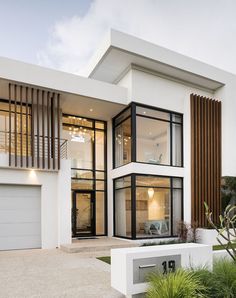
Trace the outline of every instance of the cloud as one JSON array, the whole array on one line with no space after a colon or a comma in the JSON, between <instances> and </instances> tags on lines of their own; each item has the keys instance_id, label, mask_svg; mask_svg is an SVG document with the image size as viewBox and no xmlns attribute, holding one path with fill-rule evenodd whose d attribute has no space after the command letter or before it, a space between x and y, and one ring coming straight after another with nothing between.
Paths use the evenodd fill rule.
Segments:
<instances>
[{"instance_id":1,"label":"cloud","mask_svg":"<svg viewBox=\"0 0 236 298\"><path fill-rule=\"evenodd\" d=\"M131 34L203 61L217 66L223 69L236 73L236 44L235 40L236 32L236 22L234 14L236 7L236 2L233 0L217 1L213 0L177 0L94 0L86 14L80 17L76 14L71 18L59 20L50 31L47 45L37 53L37 58L40 65L78 74L82 73L92 55L108 30L112 28Z\"/></svg>"}]
</instances>

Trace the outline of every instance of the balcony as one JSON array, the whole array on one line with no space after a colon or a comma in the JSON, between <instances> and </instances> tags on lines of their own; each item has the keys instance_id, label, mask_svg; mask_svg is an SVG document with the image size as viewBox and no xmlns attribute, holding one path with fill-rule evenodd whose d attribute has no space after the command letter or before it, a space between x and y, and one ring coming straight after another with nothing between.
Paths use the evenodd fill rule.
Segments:
<instances>
[{"instance_id":1,"label":"balcony","mask_svg":"<svg viewBox=\"0 0 236 298\"><path fill-rule=\"evenodd\" d=\"M48 170L60 170L60 159L67 159L67 140L63 139L54 138L46 136L42 136L36 135L32 136L32 134L11 133L4 131L0 131L0 165L9 167L18 168L26 168Z\"/></svg>"}]
</instances>

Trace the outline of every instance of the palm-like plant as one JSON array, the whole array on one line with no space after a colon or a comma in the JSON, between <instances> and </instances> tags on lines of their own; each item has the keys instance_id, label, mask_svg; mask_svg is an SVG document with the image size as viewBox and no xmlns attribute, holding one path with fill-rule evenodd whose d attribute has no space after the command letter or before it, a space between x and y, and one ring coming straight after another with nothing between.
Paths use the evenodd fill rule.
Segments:
<instances>
[{"instance_id":1,"label":"palm-like plant","mask_svg":"<svg viewBox=\"0 0 236 298\"><path fill-rule=\"evenodd\" d=\"M205 207L205 211L206 217L209 223L218 233L217 240L222 247L225 248L228 253L232 259L236 262L236 249L234 245L235 244L236 234L236 205L233 206L229 205L226 207L222 215L219 216L220 226L219 228L216 223L215 224L212 218L212 213L209 209L208 205L204 202ZM227 241L225 246L222 240L223 240Z\"/></svg>"}]
</instances>

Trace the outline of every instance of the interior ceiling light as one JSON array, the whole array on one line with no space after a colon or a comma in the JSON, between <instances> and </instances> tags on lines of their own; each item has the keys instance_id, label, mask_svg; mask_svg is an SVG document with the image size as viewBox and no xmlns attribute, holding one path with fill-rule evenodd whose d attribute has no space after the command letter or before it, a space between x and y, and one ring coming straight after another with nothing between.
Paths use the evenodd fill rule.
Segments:
<instances>
[{"instance_id":1,"label":"interior ceiling light","mask_svg":"<svg viewBox=\"0 0 236 298\"><path fill-rule=\"evenodd\" d=\"M149 199L152 199L154 195L154 189L153 188L149 188L148 191L148 195Z\"/></svg>"},{"instance_id":2,"label":"interior ceiling light","mask_svg":"<svg viewBox=\"0 0 236 298\"><path fill-rule=\"evenodd\" d=\"M75 142L84 143L85 143L85 138L81 135L72 135L71 141Z\"/></svg>"}]
</instances>

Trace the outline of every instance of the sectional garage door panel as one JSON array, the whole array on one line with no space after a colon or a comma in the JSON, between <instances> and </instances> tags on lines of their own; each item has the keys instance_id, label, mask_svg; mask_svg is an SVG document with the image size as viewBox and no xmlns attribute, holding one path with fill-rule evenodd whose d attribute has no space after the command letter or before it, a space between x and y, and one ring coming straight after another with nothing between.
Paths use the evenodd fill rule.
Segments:
<instances>
[{"instance_id":1,"label":"sectional garage door panel","mask_svg":"<svg viewBox=\"0 0 236 298\"><path fill-rule=\"evenodd\" d=\"M16 249L39 248L41 247L41 210L40 187L34 186L3 185L0 185L0 250Z\"/></svg>"},{"instance_id":2,"label":"sectional garage door panel","mask_svg":"<svg viewBox=\"0 0 236 298\"><path fill-rule=\"evenodd\" d=\"M16 210L1 210L0 208L0 224L20 223L35 222L37 223L40 222L40 215L38 211L38 209L27 209L28 211L28 213L24 212L19 212L20 209ZM0 234L1 236L1 232L0 230Z\"/></svg>"},{"instance_id":3,"label":"sectional garage door panel","mask_svg":"<svg viewBox=\"0 0 236 298\"><path fill-rule=\"evenodd\" d=\"M9 195L7 196L3 194L5 193L0 193L0 210L18 210L22 209L26 210L39 209L40 207L40 199L39 201L40 194L36 196L33 196L34 189L31 188L32 196L25 196L22 194L21 193ZM0 186L0 192L2 191L1 184ZM12 200L12 198L15 198L15 200Z\"/></svg>"},{"instance_id":4,"label":"sectional garage door panel","mask_svg":"<svg viewBox=\"0 0 236 298\"><path fill-rule=\"evenodd\" d=\"M31 236L25 237L23 236L19 237L13 236L15 237L8 237L4 238L0 237L0 250L7 250L22 249L26 249L41 248L41 240L39 236Z\"/></svg>"}]
</instances>

